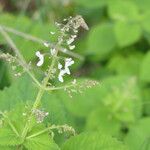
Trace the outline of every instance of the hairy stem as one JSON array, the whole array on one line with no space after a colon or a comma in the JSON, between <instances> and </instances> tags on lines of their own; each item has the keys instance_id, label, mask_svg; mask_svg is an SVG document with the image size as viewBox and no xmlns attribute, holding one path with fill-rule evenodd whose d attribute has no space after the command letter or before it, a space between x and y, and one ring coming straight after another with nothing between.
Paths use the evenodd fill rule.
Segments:
<instances>
[{"instance_id":1,"label":"hairy stem","mask_svg":"<svg viewBox=\"0 0 150 150\"><path fill-rule=\"evenodd\" d=\"M17 30L6 26L0 25L5 31L9 32L21 37L26 39L37 43L44 44L46 42L48 42L44 40L33 36L29 34L22 32L21 32ZM61 47L59 47L59 51L61 51L61 52L71 56L75 58L80 59L82 62L84 59L84 57L74 52L70 51L66 49L65 50ZM53 47L54 46L51 42L50 45L51 46Z\"/></svg>"},{"instance_id":2,"label":"hairy stem","mask_svg":"<svg viewBox=\"0 0 150 150\"><path fill-rule=\"evenodd\" d=\"M17 130L14 126L13 124L9 119L4 113L0 112L0 113L3 117L7 119L9 125L14 133L18 136L19 136L19 134Z\"/></svg>"},{"instance_id":3,"label":"hairy stem","mask_svg":"<svg viewBox=\"0 0 150 150\"><path fill-rule=\"evenodd\" d=\"M27 139L29 139L40 135L50 130L54 129L58 129L63 127L63 124L62 126L58 125L59 126L55 126L47 127L47 128L40 131L34 134L27 137Z\"/></svg>"},{"instance_id":4,"label":"hairy stem","mask_svg":"<svg viewBox=\"0 0 150 150\"><path fill-rule=\"evenodd\" d=\"M54 66L56 61L56 57L58 53L58 51L57 49L55 56L53 56L52 62L48 72L48 75L44 78L42 86L42 88L40 88L39 93L38 91L37 97L34 103L31 111L37 108L38 108L39 104L40 106L41 99L44 93L46 88L47 88L47 85L49 81L51 74L51 72ZM27 122L24 129L23 128L22 136L25 140L26 135L27 135L30 124L30 122ZM32 115L32 111L29 117L29 121L31 119L33 114Z\"/></svg>"},{"instance_id":5,"label":"hairy stem","mask_svg":"<svg viewBox=\"0 0 150 150\"><path fill-rule=\"evenodd\" d=\"M43 94L44 94L44 92L47 87L47 85L51 75L51 72L55 64L56 60L57 59L53 58L51 65L49 69L48 74L44 80L43 81L43 86L41 87L44 87L40 89L35 102L33 106L33 109L35 109L39 106L40 102L41 99Z\"/></svg>"},{"instance_id":6,"label":"hairy stem","mask_svg":"<svg viewBox=\"0 0 150 150\"><path fill-rule=\"evenodd\" d=\"M39 82L30 71L26 62L22 55L21 55L19 50L10 37L4 30L0 25L0 32L9 45L13 50L19 59L20 64L25 70L33 80L39 87L41 86Z\"/></svg>"},{"instance_id":7,"label":"hairy stem","mask_svg":"<svg viewBox=\"0 0 150 150\"><path fill-rule=\"evenodd\" d=\"M70 84L62 86L58 87L55 87L45 88L46 91L50 91L59 90L70 88L76 86L73 84L70 85Z\"/></svg>"}]
</instances>

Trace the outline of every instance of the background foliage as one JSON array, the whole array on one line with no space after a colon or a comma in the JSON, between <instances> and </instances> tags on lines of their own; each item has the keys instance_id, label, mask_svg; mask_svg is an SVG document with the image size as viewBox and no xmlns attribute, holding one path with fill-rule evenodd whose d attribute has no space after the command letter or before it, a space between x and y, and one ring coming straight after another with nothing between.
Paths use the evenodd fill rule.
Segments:
<instances>
[{"instance_id":1,"label":"background foliage","mask_svg":"<svg viewBox=\"0 0 150 150\"><path fill-rule=\"evenodd\" d=\"M48 41L52 41L57 37L51 37L49 33L56 30L53 22L60 21L67 16L79 14L84 17L90 28L89 32L85 32L81 29L77 42L75 51L84 57L84 61L76 59L76 63L73 69L73 76L82 80L89 78L98 80L101 84L80 94L74 94L72 99L62 91L45 94L42 100L42 105L45 110L49 112L49 117L44 121L53 124L65 124L72 125L76 130L79 135L67 139L67 135L56 135L54 140L62 150L72 150L76 149L81 150L118 150L150 150L150 66L150 8L150 1L148 0L67 0L29 0L25 1L21 0L2 0L0 4L0 25L18 30ZM18 107L18 105L26 103L30 105L34 99L37 93L37 89L29 77L25 75L17 79L13 77L10 67L4 61L0 61L0 111L11 110ZM43 50L43 45L22 38L12 33L9 34L28 62L30 59L34 65L36 62L35 51L39 50ZM43 135L43 140L36 139L32 141L27 141L25 145L26 149L33 150L37 149L36 143L40 144L41 141L45 141L44 147L41 147L42 150L59 149L50 138L50 143L44 140L49 135ZM6 150L13 149L13 141L9 141L8 137L13 136L9 128L4 131L0 131L0 149ZM0 34L0 50L4 52L11 52L11 50L2 36ZM8 132L7 143L7 147L4 147L5 143L1 140L2 136ZM35 68L35 72L39 71Z\"/></svg>"}]
</instances>

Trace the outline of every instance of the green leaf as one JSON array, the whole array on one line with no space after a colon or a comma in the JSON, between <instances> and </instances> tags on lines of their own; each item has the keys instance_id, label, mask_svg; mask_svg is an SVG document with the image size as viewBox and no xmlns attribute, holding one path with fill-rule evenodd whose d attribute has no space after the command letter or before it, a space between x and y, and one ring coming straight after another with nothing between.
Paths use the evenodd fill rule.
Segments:
<instances>
[{"instance_id":1,"label":"green leaf","mask_svg":"<svg viewBox=\"0 0 150 150\"><path fill-rule=\"evenodd\" d=\"M16 148L14 147L0 146L0 149L3 150L16 150Z\"/></svg>"},{"instance_id":2,"label":"green leaf","mask_svg":"<svg viewBox=\"0 0 150 150\"><path fill-rule=\"evenodd\" d=\"M48 131L41 134L37 135L36 134L46 129L44 125L42 123L38 124L37 123L33 117L31 121L31 122L27 136L27 137L24 142L22 139L14 134L12 130L11 130L6 126L9 126L7 122L7 119L4 123L3 128L1 128L0 132L0 136L3 136L1 137L0 138L0 145L13 145L13 146L22 144L25 145L26 148L30 150L38 149L49 150L58 150L58 146L54 143L53 139L49 136ZM27 115L24 116L23 113L29 114L27 113L29 112L25 111L25 107L17 106L14 111L11 111L8 115L9 120L13 123L13 125L19 133L21 135L24 128L24 126L28 120ZM27 110L27 107L26 108Z\"/></svg>"},{"instance_id":3,"label":"green leaf","mask_svg":"<svg viewBox=\"0 0 150 150\"><path fill-rule=\"evenodd\" d=\"M106 5L107 1L108 0L95 0L91 1L83 0L73 0L75 3L76 1L76 3L88 8L98 8Z\"/></svg>"},{"instance_id":4,"label":"green leaf","mask_svg":"<svg viewBox=\"0 0 150 150\"><path fill-rule=\"evenodd\" d=\"M130 53L135 49L131 49L128 54L124 56L119 54L115 55L110 59L108 65L107 63L107 68L111 71L117 73L115 74L124 75L139 75L140 67L144 55L142 53L136 52Z\"/></svg>"},{"instance_id":5,"label":"green leaf","mask_svg":"<svg viewBox=\"0 0 150 150\"><path fill-rule=\"evenodd\" d=\"M134 0L137 5L142 12L148 12L149 11L150 1L148 0L141 0L143 1L139 0Z\"/></svg>"},{"instance_id":6,"label":"green leaf","mask_svg":"<svg viewBox=\"0 0 150 150\"><path fill-rule=\"evenodd\" d=\"M139 90L137 82L137 79L134 77L125 77L119 82L121 83L117 86L110 85L110 90L105 97L103 97L103 104L109 108L112 115L121 122L126 123L131 123L135 121L139 118L141 117L142 104ZM117 78L113 78L117 81L119 81Z\"/></svg>"},{"instance_id":7,"label":"green leaf","mask_svg":"<svg viewBox=\"0 0 150 150\"><path fill-rule=\"evenodd\" d=\"M123 21L119 21L115 23L115 29L114 27L117 42L120 47L130 46L131 45L135 43L141 38L142 32L140 25L135 23L128 23Z\"/></svg>"},{"instance_id":8,"label":"green leaf","mask_svg":"<svg viewBox=\"0 0 150 150\"><path fill-rule=\"evenodd\" d=\"M148 52L145 56L143 61L141 65L140 74L140 78L141 80L146 82L150 82L150 71L149 67L150 61L150 52Z\"/></svg>"},{"instance_id":9,"label":"green leaf","mask_svg":"<svg viewBox=\"0 0 150 150\"><path fill-rule=\"evenodd\" d=\"M128 134L125 139L125 141L130 148L132 150L149 150L150 148L150 127L149 129L150 125L150 118L148 117L146 118L144 118L138 121L130 130Z\"/></svg>"},{"instance_id":10,"label":"green leaf","mask_svg":"<svg viewBox=\"0 0 150 150\"><path fill-rule=\"evenodd\" d=\"M15 105L19 103L23 103L27 101L27 100L29 101L33 101L35 99L37 92L37 88L36 90L35 85L32 84L32 80L27 76L24 76L20 77L21 78L15 80L15 82L13 82L11 86L6 88L2 91L0 91L0 110L9 110L13 108L14 108Z\"/></svg>"},{"instance_id":11,"label":"green leaf","mask_svg":"<svg viewBox=\"0 0 150 150\"><path fill-rule=\"evenodd\" d=\"M59 150L59 146L58 148L57 144L54 143L53 139L49 136L47 132L42 134L41 134L37 136L29 138L26 139L23 145L29 150L38 150L36 149L43 150ZM40 126L38 127L37 127L34 129L29 133L28 137L35 134L39 132L43 129L44 129L44 128Z\"/></svg>"},{"instance_id":12,"label":"green leaf","mask_svg":"<svg viewBox=\"0 0 150 150\"><path fill-rule=\"evenodd\" d=\"M19 103L15 105L12 110L7 113L7 116L9 119L13 124L19 134L20 135L21 135L26 123L28 122L28 116L31 111L32 104L31 106L31 104L27 105L22 104L24 103L21 104ZM31 122L29 127L29 131L33 128L31 127L36 127L37 123L35 116L33 116L31 120ZM6 118L5 121L6 120L5 122L7 122L4 124L8 125L8 122Z\"/></svg>"},{"instance_id":13,"label":"green leaf","mask_svg":"<svg viewBox=\"0 0 150 150\"><path fill-rule=\"evenodd\" d=\"M142 16L141 23L142 27L145 32L150 33L150 19L149 21L150 16L150 12L146 12L145 14L144 12L143 18Z\"/></svg>"},{"instance_id":14,"label":"green leaf","mask_svg":"<svg viewBox=\"0 0 150 150\"><path fill-rule=\"evenodd\" d=\"M4 128L0 128L0 145L3 146L11 146L20 145L22 143L22 139L15 134L11 129L7 127L2 127Z\"/></svg>"},{"instance_id":15,"label":"green leaf","mask_svg":"<svg viewBox=\"0 0 150 150\"><path fill-rule=\"evenodd\" d=\"M150 117L150 89L148 86L147 88L143 88L142 91L143 101L144 99L143 103L144 107L144 114L149 115Z\"/></svg>"},{"instance_id":16,"label":"green leaf","mask_svg":"<svg viewBox=\"0 0 150 150\"><path fill-rule=\"evenodd\" d=\"M108 5L108 13L111 19L113 19L121 21L125 21L138 20L139 18L140 17L138 8L134 2L129 0L122 1L120 0L116 0L114 1L110 1Z\"/></svg>"},{"instance_id":17,"label":"green leaf","mask_svg":"<svg viewBox=\"0 0 150 150\"><path fill-rule=\"evenodd\" d=\"M33 21L28 18L24 16L14 16L10 14L6 13L2 13L0 19L0 24L4 26L12 28L22 32L24 32L31 35L32 36L36 36L34 37L40 38L47 41L52 40L49 42L52 42L55 38L56 40L56 36L50 37L49 32L52 31L56 31L56 29L54 25L50 24L44 24L39 22ZM16 35L12 33L9 33L9 34L13 41L19 49L27 61L29 61L34 58L35 58L35 51L39 50L40 49L44 49L44 46L38 43L33 42ZM0 35L0 39L2 39L3 44L7 43L5 39Z\"/></svg>"},{"instance_id":18,"label":"green leaf","mask_svg":"<svg viewBox=\"0 0 150 150\"><path fill-rule=\"evenodd\" d=\"M99 132L86 132L88 133L83 133L71 138L67 141L66 142L62 147L62 150L127 150L126 146L125 146L120 142L116 140L117 139L110 137L112 136L105 135Z\"/></svg>"},{"instance_id":19,"label":"green leaf","mask_svg":"<svg viewBox=\"0 0 150 150\"><path fill-rule=\"evenodd\" d=\"M18 79L15 80L15 81L10 87L6 88L2 91L0 91L0 110L4 111L5 110L10 110L15 108L15 105L17 108L15 109L19 111L19 109L18 108L19 104L24 104L29 103L29 104L34 101L38 92L38 90L32 82L32 80L26 74ZM57 97L55 92L51 92L53 93L45 93L42 98L42 102L41 104L49 114L47 121L52 123L55 124L62 124L67 123L72 125L73 121L72 117L71 116L68 112L65 106L59 98ZM19 113L14 113L14 115L17 114ZM24 109L20 110L23 111L23 110ZM16 119L15 117L14 121ZM22 126L18 127L21 128L21 127ZM24 112L20 113L21 114ZM21 106L20 108L22 108Z\"/></svg>"},{"instance_id":20,"label":"green leaf","mask_svg":"<svg viewBox=\"0 0 150 150\"><path fill-rule=\"evenodd\" d=\"M119 121L113 116L111 114L110 110L106 107L103 106L102 108L98 108L98 109L92 111L89 115L87 119L86 129L89 130L98 130L108 134L117 135L118 135L119 132L121 128L121 124L120 121Z\"/></svg>"},{"instance_id":21,"label":"green leaf","mask_svg":"<svg viewBox=\"0 0 150 150\"><path fill-rule=\"evenodd\" d=\"M134 113L137 117L141 116L141 107L142 107L138 90L137 81L136 83L136 78L132 77L124 76L113 76L115 77L110 77L103 80L101 80L101 84L94 87L90 89L86 89L82 94L72 94L72 98L69 97L67 93L64 93L64 91L58 93L60 98L64 103L66 107L69 111L70 112L76 116L81 117L86 117L94 110L99 107L99 108L103 106L102 104L108 103L110 102L113 106L115 110L116 105L121 103L121 106L119 106L119 110L117 107L117 111L119 114L122 108L124 112L129 106L129 112L132 116ZM127 92L128 91L128 95L125 98L124 96ZM111 109L112 109L112 106L107 106ZM120 114L125 115L127 114L122 112L123 113ZM132 90L127 91L129 88ZM121 102L120 99L124 99ZM137 109L138 106L138 111ZM119 116L118 117L121 119Z\"/></svg>"},{"instance_id":22,"label":"green leaf","mask_svg":"<svg viewBox=\"0 0 150 150\"><path fill-rule=\"evenodd\" d=\"M62 100L66 107L69 111L70 112L74 115L80 117L84 117L88 115L86 114L88 114L95 108L96 108L99 103L100 103L100 100L97 96L97 98L93 95L97 95L97 94L101 88L101 87L102 86L98 85L92 88L88 89L87 89L80 94L81 93L72 93L72 97L69 97L68 93L67 93L63 91L59 91L58 94L59 99L61 99ZM84 81L83 79L82 81Z\"/></svg>"},{"instance_id":23,"label":"green leaf","mask_svg":"<svg viewBox=\"0 0 150 150\"><path fill-rule=\"evenodd\" d=\"M71 114L69 114L68 110L67 110L65 105L62 102L57 95L57 93L47 93L43 96L42 101L42 106L45 110L45 111L49 112L49 114L46 119L49 122L56 124L62 124L66 123L72 126L74 121L74 119Z\"/></svg>"},{"instance_id":24,"label":"green leaf","mask_svg":"<svg viewBox=\"0 0 150 150\"><path fill-rule=\"evenodd\" d=\"M89 34L88 43L88 49L87 53L91 54L95 54L94 55L98 60L100 59L103 59L114 49L116 45L116 41L115 36L113 30L113 26L114 25L110 24L105 23L107 24L98 25L95 27L93 27L93 28Z\"/></svg>"},{"instance_id":25,"label":"green leaf","mask_svg":"<svg viewBox=\"0 0 150 150\"><path fill-rule=\"evenodd\" d=\"M101 66L99 63L98 65L94 67L92 65L91 68L92 68L88 75L88 77L94 79L99 80L105 78L110 75L112 75L110 70L104 66Z\"/></svg>"},{"instance_id":26,"label":"green leaf","mask_svg":"<svg viewBox=\"0 0 150 150\"><path fill-rule=\"evenodd\" d=\"M136 79L133 77L112 77L102 81L102 87L97 95L99 95L99 97L103 97L101 101L103 102L103 105L100 105L91 112L87 117L87 122L86 129L89 130L99 130L113 135L118 136L120 132L122 127L123 127L122 124L125 124L128 128L128 125L130 125L134 122L141 117L142 109L142 104ZM93 97L94 99L94 94Z\"/></svg>"}]
</instances>

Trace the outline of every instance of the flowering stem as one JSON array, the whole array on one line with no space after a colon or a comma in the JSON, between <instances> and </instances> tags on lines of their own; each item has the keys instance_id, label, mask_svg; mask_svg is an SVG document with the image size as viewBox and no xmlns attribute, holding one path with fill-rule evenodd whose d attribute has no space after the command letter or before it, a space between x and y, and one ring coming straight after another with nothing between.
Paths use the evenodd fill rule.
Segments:
<instances>
[{"instance_id":1,"label":"flowering stem","mask_svg":"<svg viewBox=\"0 0 150 150\"><path fill-rule=\"evenodd\" d=\"M41 100L41 99L43 95L46 90L45 90L47 87L47 85L51 76L51 74L57 60L57 56L58 54L59 48L61 45L63 41L62 39L64 38L65 34L64 32L61 32L60 40L58 40L58 41L54 47L54 48L56 51L52 58L52 61L48 71L48 74L44 79L42 83L43 83L42 86L42 88L41 86L37 95L37 97L35 101L31 110L31 112L29 116L29 119L30 121L33 115L32 111L37 108L39 107ZM30 126L30 122L29 120L26 124L24 129L23 130L22 135L23 139L25 139L28 132L29 126ZM68 23L62 28L64 29L68 27L69 23Z\"/></svg>"},{"instance_id":2,"label":"flowering stem","mask_svg":"<svg viewBox=\"0 0 150 150\"><path fill-rule=\"evenodd\" d=\"M43 82L42 87L41 86L37 95L37 97L35 101L31 110L31 111L37 108L38 107L39 107L41 100L42 97L45 91L45 87L46 88L50 78L51 74L51 72L54 66L56 61L56 57L58 53L58 51L57 49L55 56L53 57L51 65L48 72L48 75L44 78ZM26 123L25 128L24 127L22 134L22 136L25 140L26 135L27 135L30 124L30 121ZM33 113L32 115L32 111L29 117L29 120L31 120Z\"/></svg>"},{"instance_id":3,"label":"flowering stem","mask_svg":"<svg viewBox=\"0 0 150 150\"><path fill-rule=\"evenodd\" d=\"M73 84L70 85L69 83L68 85L66 85L58 87L45 88L46 91L51 91L65 89L70 88L76 86Z\"/></svg>"},{"instance_id":4,"label":"flowering stem","mask_svg":"<svg viewBox=\"0 0 150 150\"><path fill-rule=\"evenodd\" d=\"M54 66L56 61L55 57L53 57L51 65L48 72L49 72L45 79L43 81L43 86L41 87L44 87L40 89L35 102L32 109L35 109L39 106L42 96L43 95L45 90L47 86L47 84L50 78L51 74L51 72Z\"/></svg>"}]
</instances>

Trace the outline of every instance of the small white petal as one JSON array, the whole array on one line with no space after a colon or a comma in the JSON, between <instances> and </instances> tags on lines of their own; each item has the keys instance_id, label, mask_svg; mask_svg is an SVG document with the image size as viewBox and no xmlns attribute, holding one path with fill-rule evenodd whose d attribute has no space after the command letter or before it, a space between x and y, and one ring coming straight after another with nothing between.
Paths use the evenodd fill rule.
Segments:
<instances>
[{"instance_id":1,"label":"small white petal","mask_svg":"<svg viewBox=\"0 0 150 150\"><path fill-rule=\"evenodd\" d=\"M77 36L78 35L72 35L71 37L75 39Z\"/></svg>"},{"instance_id":2,"label":"small white petal","mask_svg":"<svg viewBox=\"0 0 150 150\"><path fill-rule=\"evenodd\" d=\"M38 57L41 55L39 51L37 51L36 54L37 58Z\"/></svg>"},{"instance_id":3,"label":"small white petal","mask_svg":"<svg viewBox=\"0 0 150 150\"><path fill-rule=\"evenodd\" d=\"M45 47L49 47L51 45L47 42L45 42L44 45Z\"/></svg>"},{"instance_id":4,"label":"small white petal","mask_svg":"<svg viewBox=\"0 0 150 150\"><path fill-rule=\"evenodd\" d=\"M78 30L74 30L75 33L78 33Z\"/></svg>"},{"instance_id":5,"label":"small white petal","mask_svg":"<svg viewBox=\"0 0 150 150\"><path fill-rule=\"evenodd\" d=\"M66 73L65 70L60 70L60 72L58 76L58 78L60 82L64 82L63 77L65 74Z\"/></svg>"},{"instance_id":6,"label":"small white petal","mask_svg":"<svg viewBox=\"0 0 150 150\"><path fill-rule=\"evenodd\" d=\"M49 114L49 112L47 112L46 111L45 116L48 116Z\"/></svg>"},{"instance_id":7,"label":"small white petal","mask_svg":"<svg viewBox=\"0 0 150 150\"><path fill-rule=\"evenodd\" d=\"M54 32L49 32L53 35L56 33Z\"/></svg>"},{"instance_id":8,"label":"small white petal","mask_svg":"<svg viewBox=\"0 0 150 150\"><path fill-rule=\"evenodd\" d=\"M74 38L70 38L67 42L68 46L69 45L74 42Z\"/></svg>"},{"instance_id":9,"label":"small white petal","mask_svg":"<svg viewBox=\"0 0 150 150\"><path fill-rule=\"evenodd\" d=\"M71 50L75 49L75 45L71 45L73 46L69 46L70 51Z\"/></svg>"},{"instance_id":10,"label":"small white petal","mask_svg":"<svg viewBox=\"0 0 150 150\"><path fill-rule=\"evenodd\" d=\"M56 53L56 49L54 48L52 49L50 49L51 54L53 57Z\"/></svg>"},{"instance_id":11,"label":"small white petal","mask_svg":"<svg viewBox=\"0 0 150 150\"><path fill-rule=\"evenodd\" d=\"M38 68L39 67L42 66L44 62L42 59L37 63Z\"/></svg>"},{"instance_id":12,"label":"small white petal","mask_svg":"<svg viewBox=\"0 0 150 150\"><path fill-rule=\"evenodd\" d=\"M65 30L68 32L69 32L70 28L69 27Z\"/></svg>"},{"instance_id":13,"label":"small white petal","mask_svg":"<svg viewBox=\"0 0 150 150\"><path fill-rule=\"evenodd\" d=\"M67 21L66 17L63 21Z\"/></svg>"},{"instance_id":14,"label":"small white petal","mask_svg":"<svg viewBox=\"0 0 150 150\"><path fill-rule=\"evenodd\" d=\"M55 25L59 27L61 24L57 22L55 22Z\"/></svg>"},{"instance_id":15,"label":"small white petal","mask_svg":"<svg viewBox=\"0 0 150 150\"><path fill-rule=\"evenodd\" d=\"M73 58L66 58L65 61L65 68L67 68L72 65L74 64L74 60L71 59Z\"/></svg>"},{"instance_id":16,"label":"small white petal","mask_svg":"<svg viewBox=\"0 0 150 150\"><path fill-rule=\"evenodd\" d=\"M60 75L63 76L65 75L66 71L64 69L60 71Z\"/></svg>"},{"instance_id":17,"label":"small white petal","mask_svg":"<svg viewBox=\"0 0 150 150\"><path fill-rule=\"evenodd\" d=\"M44 62L44 56L38 51L37 50L36 55L39 59L39 60L37 64L38 67L42 66Z\"/></svg>"},{"instance_id":18,"label":"small white petal","mask_svg":"<svg viewBox=\"0 0 150 150\"><path fill-rule=\"evenodd\" d=\"M62 65L60 63L58 64L58 69L60 69L60 72L58 76L58 78L60 82L63 82L64 80L63 80L63 77L66 74L70 75L70 69L69 69L69 66L71 66L72 64L74 64L74 61L72 60L72 58L67 58L65 59L65 67L64 67L65 69L62 69ZM62 70L61 69L62 69Z\"/></svg>"},{"instance_id":19,"label":"small white petal","mask_svg":"<svg viewBox=\"0 0 150 150\"><path fill-rule=\"evenodd\" d=\"M59 75L58 78L60 82L64 82L63 77Z\"/></svg>"},{"instance_id":20,"label":"small white petal","mask_svg":"<svg viewBox=\"0 0 150 150\"><path fill-rule=\"evenodd\" d=\"M58 68L59 70L62 69L63 65L62 67L62 64L58 63Z\"/></svg>"},{"instance_id":21,"label":"small white petal","mask_svg":"<svg viewBox=\"0 0 150 150\"><path fill-rule=\"evenodd\" d=\"M66 67L65 70L66 74L70 75L70 71L68 67Z\"/></svg>"}]
</instances>

